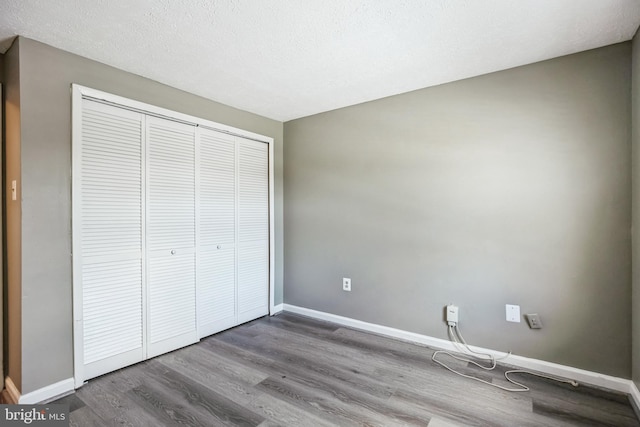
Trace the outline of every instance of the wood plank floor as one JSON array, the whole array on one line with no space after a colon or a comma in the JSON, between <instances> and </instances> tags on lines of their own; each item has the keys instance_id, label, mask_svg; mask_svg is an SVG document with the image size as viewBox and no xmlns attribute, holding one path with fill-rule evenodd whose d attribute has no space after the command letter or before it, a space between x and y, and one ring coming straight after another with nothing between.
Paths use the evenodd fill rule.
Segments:
<instances>
[{"instance_id":1,"label":"wood plank floor","mask_svg":"<svg viewBox=\"0 0 640 427\"><path fill-rule=\"evenodd\" d=\"M199 343L92 380L75 393L56 402L70 404L72 426L170 426L397 426L404 425L437 427L472 426L640 426L626 395L608 392L585 386L576 387L524 375L517 377L531 387L531 392L510 393L457 376L432 362L432 349L286 313L273 317L265 317L205 339ZM456 368L506 386L503 376L504 366L487 373L459 363Z\"/></svg>"}]
</instances>

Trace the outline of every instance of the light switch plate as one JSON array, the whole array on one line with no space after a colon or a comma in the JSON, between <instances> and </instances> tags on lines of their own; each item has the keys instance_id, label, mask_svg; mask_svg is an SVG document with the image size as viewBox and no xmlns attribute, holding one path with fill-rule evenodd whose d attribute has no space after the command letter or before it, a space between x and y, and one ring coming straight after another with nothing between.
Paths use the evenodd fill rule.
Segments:
<instances>
[{"instance_id":1,"label":"light switch plate","mask_svg":"<svg viewBox=\"0 0 640 427\"><path fill-rule=\"evenodd\" d=\"M518 305L514 305L506 304L506 320L509 322L514 322L518 323L521 321L520 318L520 306Z\"/></svg>"}]
</instances>

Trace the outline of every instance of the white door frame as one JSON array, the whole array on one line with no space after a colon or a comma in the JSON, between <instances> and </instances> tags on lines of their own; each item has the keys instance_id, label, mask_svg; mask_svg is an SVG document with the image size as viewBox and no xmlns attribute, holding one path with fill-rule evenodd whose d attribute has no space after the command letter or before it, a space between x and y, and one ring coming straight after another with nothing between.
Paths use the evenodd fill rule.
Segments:
<instances>
[{"instance_id":1,"label":"white door frame","mask_svg":"<svg viewBox=\"0 0 640 427\"><path fill-rule=\"evenodd\" d=\"M275 220L274 197L274 139L269 137L204 119L111 94L76 84L72 85L72 253L79 251L80 245L79 222L73 221L73 218L80 217L78 198L75 193L78 183L79 160L78 151L81 141L82 99L86 98L99 101L151 115L179 121L262 142L268 143L269 194L269 315L276 314L274 299L275 269ZM80 263L73 259L73 337L74 353L74 380L76 388L83 386L85 379L84 375L83 344L82 336L83 330L82 286Z\"/></svg>"}]
</instances>

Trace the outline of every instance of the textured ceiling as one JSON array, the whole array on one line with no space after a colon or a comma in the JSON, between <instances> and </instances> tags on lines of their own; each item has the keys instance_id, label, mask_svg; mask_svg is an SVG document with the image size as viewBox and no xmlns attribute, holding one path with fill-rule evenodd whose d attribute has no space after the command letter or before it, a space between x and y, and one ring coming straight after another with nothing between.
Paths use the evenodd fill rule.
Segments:
<instances>
[{"instance_id":1,"label":"textured ceiling","mask_svg":"<svg viewBox=\"0 0 640 427\"><path fill-rule=\"evenodd\" d=\"M284 121L387 96L607 45L631 39L640 23L640 0L628 0L269 0L0 0L0 52L6 51L15 35L21 35L232 106L278 120Z\"/></svg>"}]
</instances>

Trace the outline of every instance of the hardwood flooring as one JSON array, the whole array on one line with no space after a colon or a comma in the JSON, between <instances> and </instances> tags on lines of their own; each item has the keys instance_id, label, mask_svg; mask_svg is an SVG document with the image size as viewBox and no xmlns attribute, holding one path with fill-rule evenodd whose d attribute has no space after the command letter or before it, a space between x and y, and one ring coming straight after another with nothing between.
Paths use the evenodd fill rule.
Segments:
<instances>
[{"instance_id":1,"label":"hardwood flooring","mask_svg":"<svg viewBox=\"0 0 640 427\"><path fill-rule=\"evenodd\" d=\"M524 381L532 390L528 393L511 393L457 376L432 362L433 349L286 313L273 317L265 317L204 339L199 343L92 380L75 393L56 402L70 404L72 426L170 426L398 426L403 425L436 427L475 426L640 426L626 395L613 393L586 386L575 387L525 375L514 375L515 379ZM503 377L505 366L486 372L451 361L458 369L500 384L506 384Z\"/></svg>"}]
</instances>

